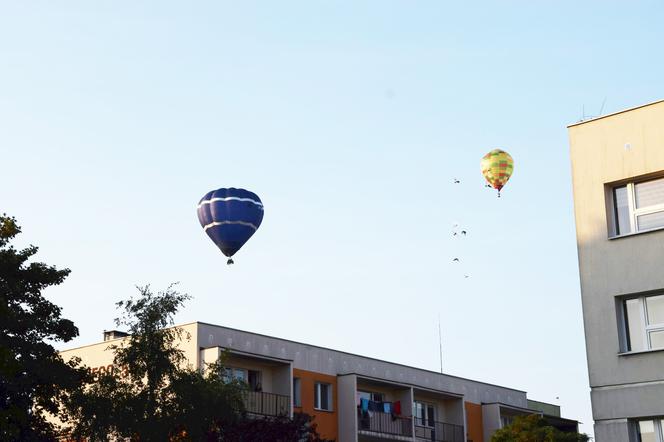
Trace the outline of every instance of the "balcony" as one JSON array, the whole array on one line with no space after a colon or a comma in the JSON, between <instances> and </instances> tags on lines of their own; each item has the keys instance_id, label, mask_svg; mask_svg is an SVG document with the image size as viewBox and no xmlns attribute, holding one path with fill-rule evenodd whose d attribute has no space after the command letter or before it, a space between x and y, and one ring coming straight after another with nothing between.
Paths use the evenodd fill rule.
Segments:
<instances>
[{"instance_id":1,"label":"balcony","mask_svg":"<svg viewBox=\"0 0 664 442\"><path fill-rule=\"evenodd\" d=\"M279 416L281 415L288 416L290 412L290 404L291 400L289 396L272 393L248 391L244 393L244 402L247 413L251 415L264 416Z\"/></svg>"},{"instance_id":2,"label":"balcony","mask_svg":"<svg viewBox=\"0 0 664 442\"><path fill-rule=\"evenodd\" d=\"M422 419L415 418L415 436L417 440L437 442L464 442L465 440L463 426L459 425L442 422L430 422L426 426Z\"/></svg>"},{"instance_id":3,"label":"balcony","mask_svg":"<svg viewBox=\"0 0 664 442\"><path fill-rule=\"evenodd\" d=\"M377 412L364 412L358 408L358 433L370 436L386 436L391 439L397 439L406 438L412 441L412 421L410 417L398 417L387 413Z\"/></svg>"}]
</instances>

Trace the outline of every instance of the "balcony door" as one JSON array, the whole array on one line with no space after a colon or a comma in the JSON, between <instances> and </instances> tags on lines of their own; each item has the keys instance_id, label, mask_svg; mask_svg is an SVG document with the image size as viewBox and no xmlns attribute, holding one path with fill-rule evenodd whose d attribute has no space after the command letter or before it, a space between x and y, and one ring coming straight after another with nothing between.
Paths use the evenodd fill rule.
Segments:
<instances>
[{"instance_id":1,"label":"balcony door","mask_svg":"<svg viewBox=\"0 0 664 442\"><path fill-rule=\"evenodd\" d=\"M260 371L242 368L224 367L223 375L224 381L229 382L235 380L244 383L248 385L250 391L262 391L262 387L261 380L262 376Z\"/></svg>"},{"instance_id":2,"label":"balcony door","mask_svg":"<svg viewBox=\"0 0 664 442\"><path fill-rule=\"evenodd\" d=\"M420 426L432 428L436 427L435 426L435 406L432 404L420 401L415 401L413 407L413 415L415 418L415 425Z\"/></svg>"}]
</instances>

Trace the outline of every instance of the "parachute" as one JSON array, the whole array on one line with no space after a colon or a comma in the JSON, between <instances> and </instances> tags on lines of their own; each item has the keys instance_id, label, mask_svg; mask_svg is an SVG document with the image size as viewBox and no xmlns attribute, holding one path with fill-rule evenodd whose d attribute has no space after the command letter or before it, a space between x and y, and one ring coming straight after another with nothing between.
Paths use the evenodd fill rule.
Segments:
<instances>
[{"instance_id":1,"label":"parachute","mask_svg":"<svg viewBox=\"0 0 664 442\"><path fill-rule=\"evenodd\" d=\"M227 264L234 264L232 256L244 245L260 226L263 218L264 208L260 198L254 193L244 189L232 188L221 188L208 192L199 202L197 211L200 224L206 233L228 259Z\"/></svg>"}]
</instances>

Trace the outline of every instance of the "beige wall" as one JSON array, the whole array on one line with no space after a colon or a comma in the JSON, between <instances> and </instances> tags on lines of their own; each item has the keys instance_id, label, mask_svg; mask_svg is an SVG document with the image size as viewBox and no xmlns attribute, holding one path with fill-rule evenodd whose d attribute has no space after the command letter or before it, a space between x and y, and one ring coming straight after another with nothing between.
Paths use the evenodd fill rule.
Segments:
<instances>
[{"instance_id":1,"label":"beige wall","mask_svg":"<svg viewBox=\"0 0 664 442\"><path fill-rule=\"evenodd\" d=\"M115 345L119 347L126 338L112 340L59 352L66 362L73 357L80 357L82 364L94 370L105 369L112 365L114 356L112 351L109 347ZM178 326L183 332L183 338L185 339L188 333L189 338L178 342L177 347L183 350L188 365L194 367L198 366L199 354L196 341L197 337L196 328L196 323L192 323Z\"/></svg>"},{"instance_id":2,"label":"beige wall","mask_svg":"<svg viewBox=\"0 0 664 442\"><path fill-rule=\"evenodd\" d=\"M664 415L664 400L649 401L635 390L621 384L664 380L664 355L662 351L619 356L620 346L616 302L617 296L664 289L664 230L609 239L606 191L610 183L664 172L664 101L652 104L569 127L578 252L590 384L593 391L593 413L596 421L653 415ZM652 384L649 389L664 398L664 385Z\"/></svg>"}]
</instances>

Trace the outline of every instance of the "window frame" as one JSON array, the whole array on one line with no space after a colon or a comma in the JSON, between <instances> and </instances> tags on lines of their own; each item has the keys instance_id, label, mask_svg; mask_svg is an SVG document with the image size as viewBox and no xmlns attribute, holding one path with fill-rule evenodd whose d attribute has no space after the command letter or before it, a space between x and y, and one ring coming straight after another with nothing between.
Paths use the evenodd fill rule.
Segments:
<instances>
[{"instance_id":1,"label":"window frame","mask_svg":"<svg viewBox=\"0 0 664 442\"><path fill-rule=\"evenodd\" d=\"M371 401L378 402L384 402L385 396L385 394L380 392L373 392L365 390L359 390L358 388L357 392L360 396L364 395L368 395L367 399Z\"/></svg>"},{"instance_id":2,"label":"window frame","mask_svg":"<svg viewBox=\"0 0 664 442\"><path fill-rule=\"evenodd\" d=\"M650 334L651 332L664 331L664 322L649 324L648 319L648 309L646 299L658 296L664 296L663 292L655 292L638 296L627 296L618 298L620 312L619 319L619 336L621 337L620 348L621 352L624 353L655 351L659 351L664 350L664 346L652 348ZM634 349L629 330L630 319L627 314L626 302L632 300L637 300L638 304L638 314L639 326L643 335L642 341L639 349Z\"/></svg>"},{"instance_id":3,"label":"window frame","mask_svg":"<svg viewBox=\"0 0 664 442\"><path fill-rule=\"evenodd\" d=\"M415 420L417 426L429 428L435 428L435 424L437 421L438 413L436 404L430 402L418 400L413 400L413 416ZM418 416L418 411L422 411L422 416ZM428 412L431 411L431 414ZM417 423L419 420L419 424Z\"/></svg>"},{"instance_id":4,"label":"window frame","mask_svg":"<svg viewBox=\"0 0 664 442\"><path fill-rule=\"evenodd\" d=\"M301 378L297 377L293 377L293 406L299 408L303 407L302 406L301 395Z\"/></svg>"},{"instance_id":5,"label":"window frame","mask_svg":"<svg viewBox=\"0 0 664 442\"><path fill-rule=\"evenodd\" d=\"M514 423L514 421L517 416L513 415L501 414L500 415L501 428L504 428Z\"/></svg>"},{"instance_id":6,"label":"window frame","mask_svg":"<svg viewBox=\"0 0 664 442\"><path fill-rule=\"evenodd\" d=\"M332 384L324 382L318 382L318 381L314 383L314 409L318 411L333 411L333 393ZM322 386L325 386L327 389L327 404L322 404ZM327 408L322 408L323 405L327 406Z\"/></svg>"},{"instance_id":7,"label":"window frame","mask_svg":"<svg viewBox=\"0 0 664 442\"><path fill-rule=\"evenodd\" d=\"M222 376L227 383L233 381L243 382L248 385L248 369L240 367L224 365L222 368L223 372ZM243 379L239 379L236 375L235 377L236 371L243 371ZM227 372L230 371L230 374Z\"/></svg>"},{"instance_id":8,"label":"window frame","mask_svg":"<svg viewBox=\"0 0 664 442\"><path fill-rule=\"evenodd\" d=\"M663 175L614 183L607 185L607 215L609 227L609 239L619 238L644 233L660 230L664 229L664 225L648 229L638 230L638 217L654 213L664 212L664 203L657 204L640 208L636 208L636 185L647 182L664 179ZM615 193L617 188L626 187L630 231L626 233L619 233L618 216Z\"/></svg>"},{"instance_id":9,"label":"window frame","mask_svg":"<svg viewBox=\"0 0 664 442\"><path fill-rule=\"evenodd\" d=\"M633 421L634 425L633 426L637 441L640 442L642 441L640 427L640 422L647 421L653 422L654 432L655 438L655 442L664 442L664 418L660 417L652 417L654 418L642 419L637 419Z\"/></svg>"}]
</instances>

